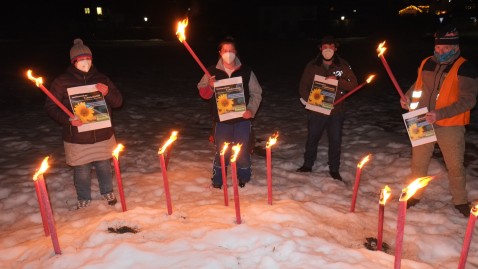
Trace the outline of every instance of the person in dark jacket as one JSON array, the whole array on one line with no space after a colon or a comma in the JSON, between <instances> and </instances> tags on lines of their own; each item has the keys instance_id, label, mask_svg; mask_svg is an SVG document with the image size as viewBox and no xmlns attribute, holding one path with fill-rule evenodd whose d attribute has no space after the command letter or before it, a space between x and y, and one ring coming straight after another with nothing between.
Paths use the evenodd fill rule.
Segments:
<instances>
[{"instance_id":1,"label":"person in dark jacket","mask_svg":"<svg viewBox=\"0 0 478 269\"><path fill-rule=\"evenodd\" d=\"M251 122L259 108L262 98L262 89L254 73L250 67L243 65L237 56L236 45L234 40L228 37L221 42L218 47L220 58L216 65L208 68L209 76L205 74L197 85L201 97L209 101L214 124L214 141L216 149L215 158L213 164L212 186L215 188L221 188L223 183L221 170L220 155L221 150L225 142L236 144L241 144L242 148L236 160L237 168L237 176L240 188L250 181L252 175L251 164L251 152L248 148L252 125ZM246 108L241 117L220 121L219 113L214 90L214 82L235 77L241 77L243 86ZM226 166L229 162L229 158L226 158ZM229 157L231 149L226 156Z\"/></svg>"},{"instance_id":2,"label":"person in dark jacket","mask_svg":"<svg viewBox=\"0 0 478 269\"><path fill-rule=\"evenodd\" d=\"M332 178L339 180L343 180L339 172L342 138L342 131L344 120L344 102L334 105L330 115L325 114L309 110L307 110L308 124L308 131L305 149L303 165L295 171L300 172L311 172L317 157L317 152L318 144L325 129L327 131L328 141L328 158L329 172ZM319 75L331 80L338 80L338 88L336 94L335 101L343 95L357 86L357 79L348 62L337 55L338 44L333 36L326 36L321 39L319 48L321 53L307 64L300 80L299 91L301 102L305 104L309 98L315 75Z\"/></svg>"},{"instance_id":3,"label":"person in dark jacket","mask_svg":"<svg viewBox=\"0 0 478 269\"><path fill-rule=\"evenodd\" d=\"M95 168L101 194L109 205L114 205L117 201L113 191L111 162L112 152L116 146L116 142L113 127L107 127L79 132L78 127L87 122L84 115L77 111L74 118L70 118L51 100L47 98L45 108L49 116L63 127L62 137L64 144L66 163L74 168L74 184L77 192L78 208L86 208L91 202L91 169ZM81 39L75 39L74 44L70 51L70 57L71 63L64 73L55 79L50 86L51 93L64 105L73 111L68 92L69 88L89 85L93 85L104 98L111 119L111 109L120 107L123 101L121 93L107 76L99 72L93 64L91 50L85 45Z\"/></svg>"}]
</instances>

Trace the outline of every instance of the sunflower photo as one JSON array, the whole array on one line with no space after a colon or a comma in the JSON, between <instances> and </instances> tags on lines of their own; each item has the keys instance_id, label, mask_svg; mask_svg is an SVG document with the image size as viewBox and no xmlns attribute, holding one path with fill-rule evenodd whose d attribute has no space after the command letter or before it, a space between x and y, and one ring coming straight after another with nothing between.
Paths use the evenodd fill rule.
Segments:
<instances>
[{"instance_id":1,"label":"sunflower photo","mask_svg":"<svg viewBox=\"0 0 478 269\"><path fill-rule=\"evenodd\" d=\"M428 123L425 118L426 113L428 112L428 108L423 108L416 110L403 114L404 121L412 146L416 146L431 142L436 141L436 138L433 126L433 124Z\"/></svg>"},{"instance_id":2,"label":"sunflower photo","mask_svg":"<svg viewBox=\"0 0 478 269\"><path fill-rule=\"evenodd\" d=\"M315 75L314 79L306 106L306 110L307 109L325 114L330 115L336 95L337 90L338 82L337 80L330 79L326 80L324 76Z\"/></svg>"},{"instance_id":3,"label":"sunflower photo","mask_svg":"<svg viewBox=\"0 0 478 269\"><path fill-rule=\"evenodd\" d=\"M218 114L221 122L232 119L236 118L240 118L246 110L246 101L242 81L242 77L235 77L226 79L219 80L214 83L214 89L215 95Z\"/></svg>"},{"instance_id":4,"label":"sunflower photo","mask_svg":"<svg viewBox=\"0 0 478 269\"><path fill-rule=\"evenodd\" d=\"M78 132L81 132L111 127L111 122L106 103L102 94L96 89L95 85L88 85L84 86L74 87L67 89L73 112L77 118L83 122L84 125L78 126Z\"/></svg>"}]
</instances>

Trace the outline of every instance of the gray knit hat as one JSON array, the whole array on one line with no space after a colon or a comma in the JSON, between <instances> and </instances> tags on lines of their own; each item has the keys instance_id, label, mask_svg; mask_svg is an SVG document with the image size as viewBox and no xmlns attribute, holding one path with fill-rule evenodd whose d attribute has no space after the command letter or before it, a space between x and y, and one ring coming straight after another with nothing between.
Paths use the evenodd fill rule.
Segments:
<instances>
[{"instance_id":1,"label":"gray knit hat","mask_svg":"<svg viewBox=\"0 0 478 269\"><path fill-rule=\"evenodd\" d=\"M74 62L78 59L76 58L88 56L92 58L92 53L90 49L85 45L84 45L82 40L78 38L73 41L74 44L70 51L70 57L71 63L76 63Z\"/></svg>"}]
</instances>

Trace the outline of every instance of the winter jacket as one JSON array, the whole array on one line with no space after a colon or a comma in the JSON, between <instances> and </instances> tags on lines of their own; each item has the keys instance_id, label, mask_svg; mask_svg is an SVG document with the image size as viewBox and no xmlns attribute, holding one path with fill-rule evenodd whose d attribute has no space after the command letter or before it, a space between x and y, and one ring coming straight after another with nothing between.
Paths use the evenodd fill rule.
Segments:
<instances>
[{"instance_id":1,"label":"winter jacket","mask_svg":"<svg viewBox=\"0 0 478 269\"><path fill-rule=\"evenodd\" d=\"M67 88L102 83L108 86L108 94L104 97L108 107L108 111L111 118L111 109L121 107L123 99L120 92L107 76L99 72L93 65L87 73L77 69L74 65L70 65L65 72L53 81L49 89L54 96L66 107L72 111L71 105L68 94ZM48 97L45 103L45 108L48 115L63 127L62 139L66 142L80 144L91 144L102 141L108 140L114 133L113 127L109 127L95 130L87 131L79 133L77 127L70 125L69 116L62 110Z\"/></svg>"},{"instance_id":2,"label":"winter jacket","mask_svg":"<svg viewBox=\"0 0 478 269\"><path fill-rule=\"evenodd\" d=\"M240 60L237 57L235 60L236 68L231 75L231 77L242 77L245 99L247 106L247 110L251 111L253 119L260 105L262 98L262 89L255 75L250 67L241 64ZM209 102L211 113L214 121L219 123L219 118L216 101L214 97L214 91L209 87L208 80L208 76L204 75L198 85L201 97ZM208 68L208 72L218 80L230 78L225 69L221 58L216 65ZM247 120L242 118L230 119L232 120L223 121L223 123L232 123L245 120Z\"/></svg>"},{"instance_id":3,"label":"winter jacket","mask_svg":"<svg viewBox=\"0 0 478 269\"><path fill-rule=\"evenodd\" d=\"M323 64L321 54L307 64L300 80L299 89L299 93L302 99L306 101L309 99L309 95L311 90L315 75L318 75L326 77L331 76L335 76L338 80L338 90L335 99L336 101L349 91L353 90L358 85L356 77L349 63L342 58L335 54L331 65L327 69L327 66ZM332 113L344 112L344 102L340 102L339 104L335 105L331 112Z\"/></svg>"},{"instance_id":4,"label":"winter jacket","mask_svg":"<svg viewBox=\"0 0 478 269\"><path fill-rule=\"evenodd\" d=\"M459 58L463 59L457 53L449 62L440 64L436 61L435 57L430 57L422 64L421 75L422 81L421 90L421 94L418 105L415 109L427 107L429 111L435 111L437 120L436 125L441 126L451 126L449 124L439 120L447 119L462 114L467 114L475 106L478 89L478 71L474 65L468 61L464 61L459 67L456 78L454 89L441 89L449 73L454 77L450 72L453 66ZM452 90L456 90L454 100L440 100L442 106L436 106L440 91L443 96ZM417 84L415 82L405 94L412 100L412 94ZM451 124L452 125L466 125L466 121L459 124Z\"/></svg>"}]
</instances>

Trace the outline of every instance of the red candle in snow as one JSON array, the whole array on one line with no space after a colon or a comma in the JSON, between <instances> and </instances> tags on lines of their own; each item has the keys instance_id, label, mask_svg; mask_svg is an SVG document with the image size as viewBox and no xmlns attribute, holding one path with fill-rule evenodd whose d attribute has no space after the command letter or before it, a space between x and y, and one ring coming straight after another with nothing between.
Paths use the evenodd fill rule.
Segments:
<instances>
[{"instance_id":1,"label":"red candle in snow","mask_svg":"<svg viewBox=\"0 0 478 269\"><path fill-rule=\"evenodd\" d=\"M266 164L267 174L268 194L268 202L271 206L272 204L272 167L271 162L272 164L271 157L271 148L277 141L278 136L278 132L277 132L269 138L269 140L266 145Z\"/></svg>"},{"instance_id":2,"label":"red candle in snow","mask_svg":"<svg viewBox=\"0 0 478 269\"><path fill-rule=\"evenodd\" d=\"M387 199L391 196L391 191L389 187L385 185L384 189L381 190L379 204L379 211L378 224L377 245L377 250L380 251L382 250L383 234L383 230L384 210Z\"/></svg>"},{"instance_id":3,"label":"red candle in snow","mask_svg":"<svg viewBox=\"0 0 478 269\"><path fill-rule=\"evenodd\" d=\"M127 211L123 187L121 174L120 170L119 159L119 152L123 150L124 148L123 144L118 144L117 148L113 151L113 157L114 165L116 176L119 194L120 194L120 198L123 212Z\"/></svg>"},{"instance_id":4,"label":"red candle in snow","mask_svg":"<svg viewBox=\"0 0 478 269\"><path fill-rule=\"evenodd\" d=\"M48 223L46 217L45 209L44 204L42 200L42 196L41 194L39 181L34 179L34 184L37 197L39 205L41 217L44 229L45 236L49 236L50 235L48 227Z\"/></svg>"},{"instance_id":5,"label":"red candle in snow","mask_svg":"<svg viewBox=\"0 0 478 269\"><path fill-rule=\"evenodd\" d=\"M165 143L158 153L160 157L160 164L162 172L164 188L167 206L168 214L171 215L172 213L172 207L170 193L169 187L169 183L167 175L166 163L165 162L164 153L169 145L173 143L177 138L177 131L173 131L170 137Z\"/></svg>"},{"instance_id":6,"label":"red candle in snow","mask_svg":"<svg viewBox=\"0 0 478 269\"><path fill-rule=\"evenodd\" d=\"M228 193L227 178L226 169L225 158L225 154L228 148L229 144L230 143L225 142L222 149L220 153L221 169L222 174L223 186L224 198L224 202L225 206L228 206Z\"/></svg>"},{"instance_id":7,"label":"red candle in snow","mask_svg":"<svg viewBox=\"0 0 478 269\"><path fill-rule=\"evenodd\" d=\"M381 43L377 49L378 55L390 78L401 98L405 99L405 97L402 90L401 89L386 60L383 55L384 51L385 53L386 47L384 47L385 43L385 41Z\"/></svg>"},{"instance_id":8,"label":"red candle in snow","mask_svg":"<svg viewBox=\"0 0 478 269\"><path fill-rule=\"evenodd\" d=\"M236 220L237 224L241 224L240 207L239 195L238 186L237 173L236 160L239 153L241 149L241 144L237 144L232 147L233 153L230 160L231 164L231 169L232 179L234 194L235 209L236 215Z\"/></svg>"},{"instance_id":9,"label":"red candle in snow","mask_svg":"<svg viewBox=\"0 0 478 269\"><path fill-rule=\"evenodd\" d=\"M48 224L48 228L53 245L55 254L61 254L61 250L59 244L58 237L56 231L54 220L50 203L44 179L43 174L49 167L48 162L48 156L43 161L41 167L38 172L34 175L33 180L38 181L39 189L40 191L41 201L44 207L46 220Z\"/></svg>"},{"instance_id":10,"label":"red candle in snow","mask_svg":"<svg viewBox=\"0 0 478 269\"><path fill-rule=\"evenodd\" d=\"M397 227L395 252L394 269L401 269L401 259L403 240L405 224L407 204L408 199L414 195L419 188L423 188L427 185L429 181L433 179L433 177L427 176L428 177L423 177L415 179L412 183L402 190L402 193L399 200L399 205L397 221Z\"/></svg>"},{"instance_id":11,"label":"red candle in snow","mask_svg":"<svg viewBox=\"0 0 478 269\"><path fill-rule=\"evenodd\" d=\"M371 156L371 154L369 154L366 156L358 163L356 171L356 176L354 186L352 199L351 203L350 212L354 212L357 196L359 184L360 183L361 171L364 164L370 160Z\"/></svg>"},{"instance_id":12,"label":"red candle in snow","mask_svg":"<svg viewBox=\"0 0 478 269\"><path fill-rule=\"evenodd\" d=\"M465 267L468 254L471 241L475 224L478 214L478 204L471 209L471 210L466 231L463 244L460 258L459 262L458 269L464 269Z\"/></svg>"}]
</instances>

